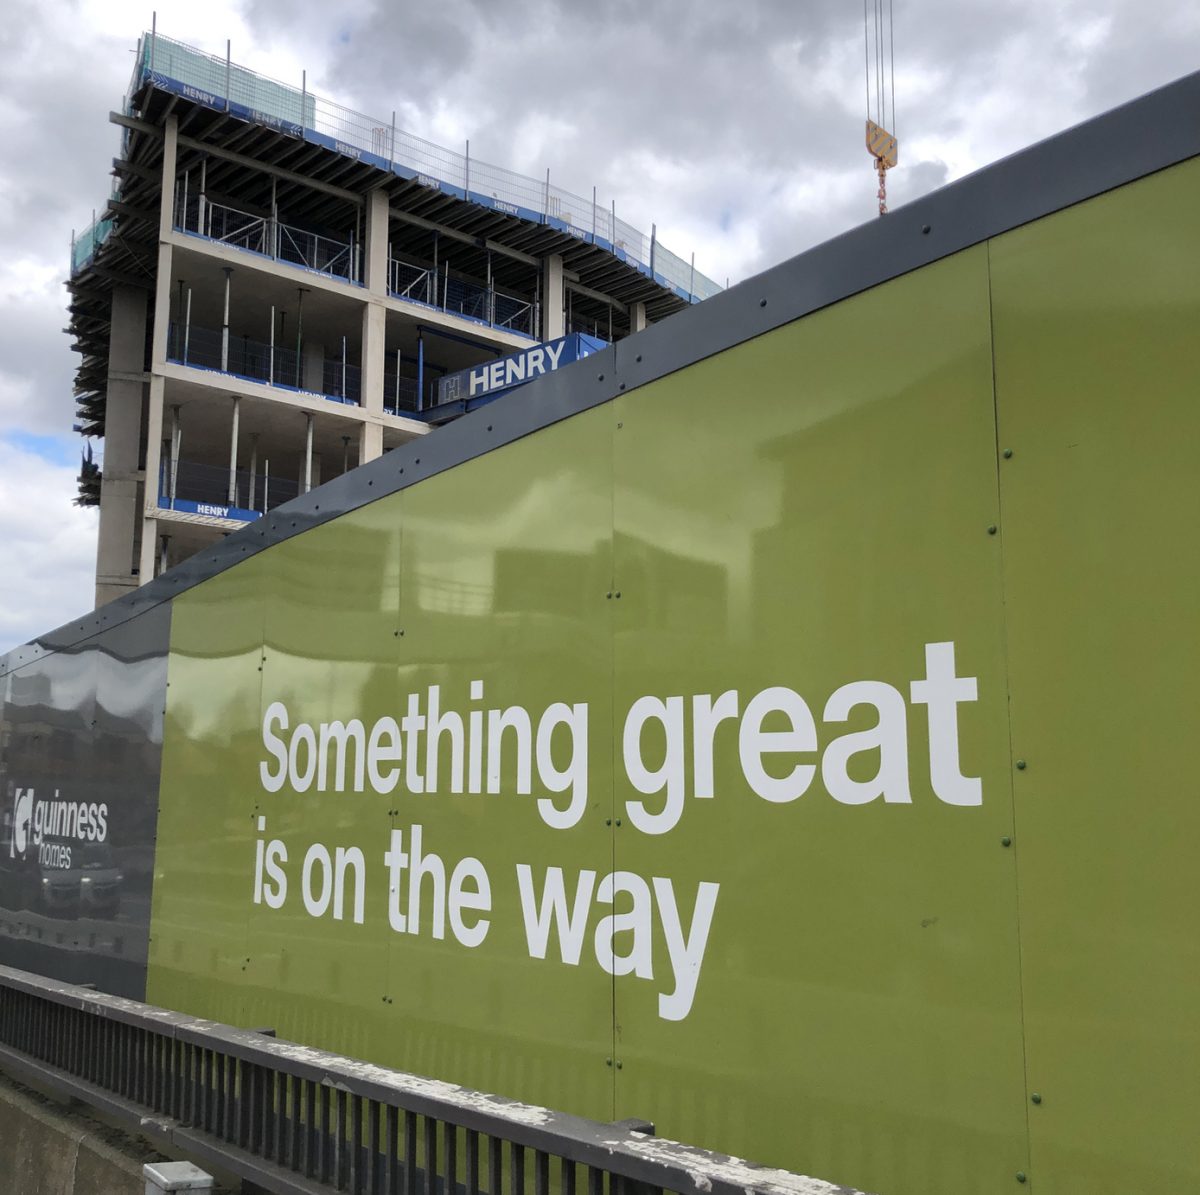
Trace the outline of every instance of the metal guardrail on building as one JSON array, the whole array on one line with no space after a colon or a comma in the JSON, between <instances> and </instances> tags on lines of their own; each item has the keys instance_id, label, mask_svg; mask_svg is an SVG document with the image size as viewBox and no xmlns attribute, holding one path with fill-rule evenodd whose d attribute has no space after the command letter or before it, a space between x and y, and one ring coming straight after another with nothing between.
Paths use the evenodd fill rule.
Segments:
<instances>
[{"instance_id":1,"label":"metal guardrail on building","mask_svg":"<svg viewBox=\"0 0 1200 1195\"><path fill-rule=\"evenodd\" d=\"M320 376L316 374L316 365L307 365L296 350L255 340L243 335L224 336L223 331L173 323L168 327L167 360L173 363L230 374L237 377L295 391L310 393L347 405L361 405L361 368L342 359L323 359L319 362Z\"/></svg>"},{"instance_id":2,"label":"metal guardrail on building","mask_svg":"<svg viewBox=\"0 0 1200 1195\"><path fill-rule=\"evenodd\" d=\"M295 498L301 491L299 484L289 478L270 475L270 461L264 461L265 470L236 469L231 480L229 468L183 459L177 461L174 478L175 494L171 495L172 469L170 460L165 457L160 461L158 497L170 509L177 500L215 506L228 506L251 512L265 513Z\"/></svg>"},{"instance_id":3,"label":"metal guardrail on building","mask_svg":"<svg viewBox=\"0 0 1200 1195\"><path fill-rule=\"evenodd\" d=\"M184 175L174 213L174 227L179 230L356 284L361 281L359 265L360 249L352 240L345 241L326 236L270 218L252 215L236 208L206 200L189 188L189 179Z\"/></svg>"},{"instance_id":4,"label":"metal guardrail on building","mask_svg":"<svg viewBox=\"0 0 1200 1195\"><path fill-rule=\"evenodd\" d=\"M445 262L441 267L424 266L391 258L388 269L388 290L392 297L429 306L479 323L536 338L537 313L534 304L472 280L452 277Z\"/></svg>"},{"instance_id":5,"label":"metal guardrail on building","mask_svg":"<svg viewBox=\"0 0 1200 1195\"><path fill-rule=\"evenodd\" d=\"M150 31L141 38L131 95L148 78L154 85L184 95L192 101L316 143L450 194L508 214L548 223L584 241L600 245L689 301L699 301L719 292L723 287L695 270L694 259L689 263L617 216L614 203L600 204L594 191L591 200L551 184L549 173L537 180L434 144L396 127L394 113L390 121L360 113L312 94L303 79L300 87L273 80L232 62ZM108 234L94 223L76 239L94 250Z\"/></svg>"},{"instance_id":6,"label":"metal guardrail on building","mask_svg":"<svg viewBox=\"0 0 1200 1195\"><path fill-rule=\"evenodd\" d=\"M577 1195L627 1195L667 1191L690 1195L861 1195L848 1188L653 1137L630 1122L604 1124L356 1061L201 1019L0 967L0 1067L17 1078L81 1101L164 1147L283 1195L309 1195L332 1190L364 1195L435 1195L463 1190L464 1195Z\"/></svg>"}]
</instances>

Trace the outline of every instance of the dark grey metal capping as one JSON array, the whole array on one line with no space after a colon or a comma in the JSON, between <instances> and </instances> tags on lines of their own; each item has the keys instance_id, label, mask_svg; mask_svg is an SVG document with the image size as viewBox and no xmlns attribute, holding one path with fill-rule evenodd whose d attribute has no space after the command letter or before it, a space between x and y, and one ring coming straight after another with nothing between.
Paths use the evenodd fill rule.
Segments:
<instances>
[{"instance_id":1,"label":"dark grey metal capping","mask_svg":"<svg viewBox=\"0 0 1200 1195\"><path fill-rule=\"evenodd\" d=\"M1015 228L1181 162L1200 155L1200 71L1026 149L820 245L617 343L607 350L529 384L502 399L293 500L137 590L10 653L0 663L0 674L131 618L213 576L250 555L452 467L837 302Z\"/></svg>"},{"instance_id":2,"label":"dark grey metal capping","mask_svg":"<svg viewBox=\"0 0 1200 1195\"><path fill-rule=\"evenodd\" d=\"M88 1104L166 1149L180 1152L282 1195L313 1195L334 1190L363 1195L448 1195L548 1195L552 1187L564 1195L653 1195L665 1190L688 1195L863 1195L846 1187L653 1137L637 1121L605 1124L367 1064L266 1036L0 967L0 1067L17 1078Z\"/></svg>"}]
</instances>

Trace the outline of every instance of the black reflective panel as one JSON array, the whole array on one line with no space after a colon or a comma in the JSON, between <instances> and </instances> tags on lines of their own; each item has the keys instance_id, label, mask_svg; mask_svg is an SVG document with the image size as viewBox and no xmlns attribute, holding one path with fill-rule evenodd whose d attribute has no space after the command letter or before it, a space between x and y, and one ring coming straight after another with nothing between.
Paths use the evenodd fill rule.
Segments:
<instances>
[{"instance_id":1,"label":"black reflective panel","mask_svg":"<svg viewBox=\"0 0 1200 1195\"><path fill-rule=\"evenodd\" d=\"M81 642L44 654L0 678L0 963L139 999L144 996L166 679L170 610L166 603Z\"/></svg>"}]
</instances>

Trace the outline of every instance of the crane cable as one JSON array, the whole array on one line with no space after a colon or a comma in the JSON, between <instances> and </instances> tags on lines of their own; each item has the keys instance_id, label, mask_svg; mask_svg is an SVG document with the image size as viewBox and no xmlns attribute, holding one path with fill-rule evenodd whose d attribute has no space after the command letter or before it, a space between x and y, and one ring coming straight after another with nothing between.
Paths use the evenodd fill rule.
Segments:
<instances>
[{"instance_id":1,"label":"crane cable","mask_svg":"<svg viewBox=\"0 0 1200 1195\"><path fill-rule=\"evenodd\" d=\"M898 163L898 145L895 106L893 0L864 0L864 51L866 106L866 146L874 161L879 183L877 196L880 216L887 213L886 188L886 171ZM872 104L872 84L874 84L874 104Z\"/></svg>"}]
</instances>

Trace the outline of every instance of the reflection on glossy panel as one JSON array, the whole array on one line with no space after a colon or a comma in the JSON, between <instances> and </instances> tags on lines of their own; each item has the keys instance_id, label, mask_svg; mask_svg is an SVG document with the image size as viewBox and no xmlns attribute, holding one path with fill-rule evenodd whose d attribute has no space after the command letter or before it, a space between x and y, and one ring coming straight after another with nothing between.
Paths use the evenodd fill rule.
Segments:
<instances>
[{"instance_id":1,"label":"reflection on glossy panel","mask_svg":"<svg viewBox=\"0 0 1200 1195\"><path fill-rule=\"evenodd\" d=\"M159 835L156 857L152 939L147 990L150 1001L185 1011L200 1011L194 975L205 975L211 986L206 994L205 1015L243 1025L248 894L244 843L253 837L254 794L236 783L238 776L257 768L259 704L261 686L263 606L261 593L264 556L259 556L175 599L169 660Z\"/></svg>"},{"instance_id":2,"label":"reflection on glossy panel","mask_svg":"<svg viewBox=\"0 0 1200 1195\"><path fill-rule=\"evenodd\" d=\"M164 789L173 804L162 825L163 894L156 911L150 991L163 1001L422 1073L608 1116L612 1108L611 977L591 944L601 910L591 911L581 962L531 956L542 912L550 938L555 883L592 886L611 869L610 658L611 434L607 415L577 419L290 540L180 598L173 646Z\"/></svg>"},{"instance_id":3,"label":"reflection on glossy panel","mask_svg":"<svg viewBox=\"0 0 1200 1195\"><path fill-rule=\"evenodd\" d=\"M997 516L985 249L961 254L714 358L617 402L614 585L622 591L615 644L614 703L618 720L647 694L662 704L622 748L628 782L618 770L616 862L651 884L652 974L617 978L618 1116L645 1115L668 1137L716 1142L736 1153L894 1195L1007 1190L1025 1163L1015 879L1011 856L997 846L1011 826L998 543L984 532ZM932 774L928 708L920 703L931 657L977 682L978 699L957 707L956 748L966 776L982 780L982 805L956 807L950 779ZM868 329L872 356L887 367L850 366ZM675 752L675 805L656 769ZM783 736L758 753L756 727ZM951 655L927 654L927 644L952 644Z\"/></svg>"},{"instance_id":4,"label":"reflection on glossy panel","mask_svg":"<svg viewBox=\"0 0 1200 1195\"><path fill-rule=\"evenodd\" d=\"M8 964L135 997L144 993L161 750L169 608L161 607L67 649L48 653L0 678L0 799L4 804L0 845L0 957Z\"/></svg>"},{"instance_id":5,"label":"reflection on glossy panel","mask_svg":"<svg viewBox=\"0 0 1200 1195\"><path fill-rule=\"evenodd\" d=\"M1011 451L1001 470L1014 751L1027 762L1015 784L1029 1080L1042 1101L1031 1109L1032 1164L1039 1191L1114 1195L1131 1190L1200 1191L1200 1039L1196 1027L1200 998L1200 805L1196 798L1196 712L1200 705L1200 565L1196 343L1200 316L1199 162L1192 161L1000 238L991 246L1000 442Z\"/></svg>"}]
</instances>

